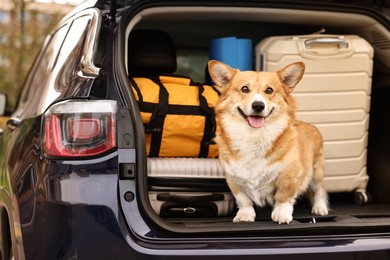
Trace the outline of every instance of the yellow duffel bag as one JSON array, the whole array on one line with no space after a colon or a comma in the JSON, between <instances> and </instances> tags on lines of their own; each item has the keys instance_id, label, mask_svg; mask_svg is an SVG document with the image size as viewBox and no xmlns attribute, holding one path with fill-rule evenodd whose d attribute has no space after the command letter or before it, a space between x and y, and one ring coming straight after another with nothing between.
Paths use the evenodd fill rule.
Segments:
<instances>
[{"instance_id":1,"label":"yellow duffel bag","mask_svg":"<svg viewBox=\"0 0 390 260\"><path fill-rule=\"evenodd\" d=\"M217 145L211 140L215 137L216 126L214 112L214 107L219 97L218 92L212 86L193 84L190 78L170 76L159 76L154 78L136 77L130 79L133 91L138 103L145 128L146 140L146 149L148 157L218 157L218 151Z\"/></svg>"}]
</instances>

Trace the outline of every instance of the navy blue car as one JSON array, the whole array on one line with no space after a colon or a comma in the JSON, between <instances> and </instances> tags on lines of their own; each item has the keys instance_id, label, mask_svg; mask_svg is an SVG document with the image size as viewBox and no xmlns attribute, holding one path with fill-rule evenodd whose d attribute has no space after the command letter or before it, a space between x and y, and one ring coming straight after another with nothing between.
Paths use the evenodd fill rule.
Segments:
<instances>
[{"instance_id":1,"label":"navy blue car","mask_svg":"<svg viewBox=\"0 0 390 260\"><path fill-rule=\"evenodd\" d=\"M83 3L65 17L46 39L27 76L17 106L0 133L0 259L271 259L390 259L390 124L388 119L390 110L390 1L251 1L212 1L95 0ZM328 216L312 217L307 199L303 198L296 203L293 221L288 225L279 225L271 220L269 208L257 208L257 220L252 223L232 223L236 205L231 200L227 210L222 210L216 202L228 198L229 190L223 178L186 178L175 176L166 179L150 175L153 165L172 159L162 156L152 157L146 144L150 132L160 134L162 129L145 127L137 94L132 88L134 72L143 77L155 73L182 75L205 85L212 85L206 70L211 39L230 36L249 39L255 44L268 37L286 35L307 35L323 31L332 35L356 35L366 40L374 50L371 88L368 94L370 107L369 120L365 121L369 133L363 139L365 164L360 168L370 176L366 190L346 190L342 192L329 192L331 210ZM152 68L138 71L137 63L132 60L136 45L151 49L150 55L144 56L142 65ZM144 31L149 36L157 31L169 36L173 50L166 46L164 38L134 39L135 31ZM199 158L192 156L191 165L184 160L184 166L203 174L198 162L214 163L213 158ZM209 195L196 198L169 194L173 189L177 192L208 191ZM162 168L169 173L176 171L175 161ZM157 69L160 59L164 58L172 59Z\"/></svg>"}]
</instances>

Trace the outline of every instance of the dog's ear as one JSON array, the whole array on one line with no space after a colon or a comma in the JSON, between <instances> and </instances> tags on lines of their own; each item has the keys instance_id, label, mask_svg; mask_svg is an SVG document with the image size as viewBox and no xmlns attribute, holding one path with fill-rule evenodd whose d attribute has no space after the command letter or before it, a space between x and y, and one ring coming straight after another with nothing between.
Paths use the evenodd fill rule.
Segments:
<instances>
[{"instance_id":1,"label":"dog's ear","mask_svg":"<svg viewBox=\"0 0 390 260\"><path fill-rule=\"evenodd\" d=\"M304 63L302 62L297 62L289 65L276 72L284 86L286 86L286 90L290 93L294 90L294 88L296 85L301 79L304 73L305 67Z\"/></svg>"},{"instance_id":2,"label":"dog's ear","mask_svg":"<svg viewBox=\"0 0 390 260\"><path fill-rule=\"evenodd\" d=\"M220 92L230 81L233 77L237 70L236 70L225 64L221 62L214 60L210 60L208 63L208 67L210 75L212 80L216 85L216 86Z\"/></svg>"}]
</instances>

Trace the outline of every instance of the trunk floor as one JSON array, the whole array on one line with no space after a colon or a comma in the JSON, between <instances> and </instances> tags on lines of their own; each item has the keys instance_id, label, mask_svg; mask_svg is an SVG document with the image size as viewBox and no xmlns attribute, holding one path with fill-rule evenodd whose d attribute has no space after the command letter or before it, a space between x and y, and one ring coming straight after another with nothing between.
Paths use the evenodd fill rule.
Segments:
<instances>
[{"instance_id":1,"label":"trunk floor","mask_svg":"<svg viewBox=\"0 0 390 260\"><path fill-rule=\"evenodd\" d=\"M315 216L311 215L311 204L305 199L299 199L294 207L293 219L297 222L302 223L335 222L342 222L347 221L354 222L385 222L390 224L390 204L369 203L361 205L356 205L353 200L353 194L331 194L329 199L330 209L328 216ZM195 218L183 217L185 218L166 218L167 221L174 223L180 223L193 224L197 223L201 224L212 223L224 223L231 222L235 215L235 211L231 216L222 217L206 218L199 217ZM262 208L256 207L256 221L263 222L272 222L271 217L272 207L266 207Z\"/></svg>"}]
</instances>

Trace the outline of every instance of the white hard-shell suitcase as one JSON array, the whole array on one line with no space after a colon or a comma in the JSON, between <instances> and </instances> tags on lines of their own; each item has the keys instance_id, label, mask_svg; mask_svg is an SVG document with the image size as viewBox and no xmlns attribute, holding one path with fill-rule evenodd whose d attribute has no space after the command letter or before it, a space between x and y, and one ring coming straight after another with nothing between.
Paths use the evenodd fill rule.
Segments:
<instances>
[{"instance_id":1,"label":"white hard-shell suitcase","mask_svg":"<svg viewBox=\"0 0 390 260\"><path fill-rule=\"evenodd\" d=\"M275 71L293 62L301 61L305 63L305 73L302 79L293 92L297 105L297 119L315 124L322 133L324 140L324 150L326 165L325 188L330 192L350 192L355 191L355 198L357 203L367 202L368 198L365 190L368 182L368 177L366 168L368 132L370 104L371 80L373 65L373 49L368 42L358 36L352 35L329 35L315 34L300 36L281 36L269 37L263 40L255 46L256 60L256 71Z\"/></svg>"},{"instance_id":2,"label":"white hard-shell suitcase","mask_svg":"<svg viewBox=\"0 0 390 260\"><path fill-rule=\"evenodd\" d=\"M227 186L224 175L219 163L218 159L206 158L147 158L149 189L148 193L151 205L155 212L162 217L219 217L231 215L235 208L235 203L234 198Z\"/></svg>"}]
</instances>

